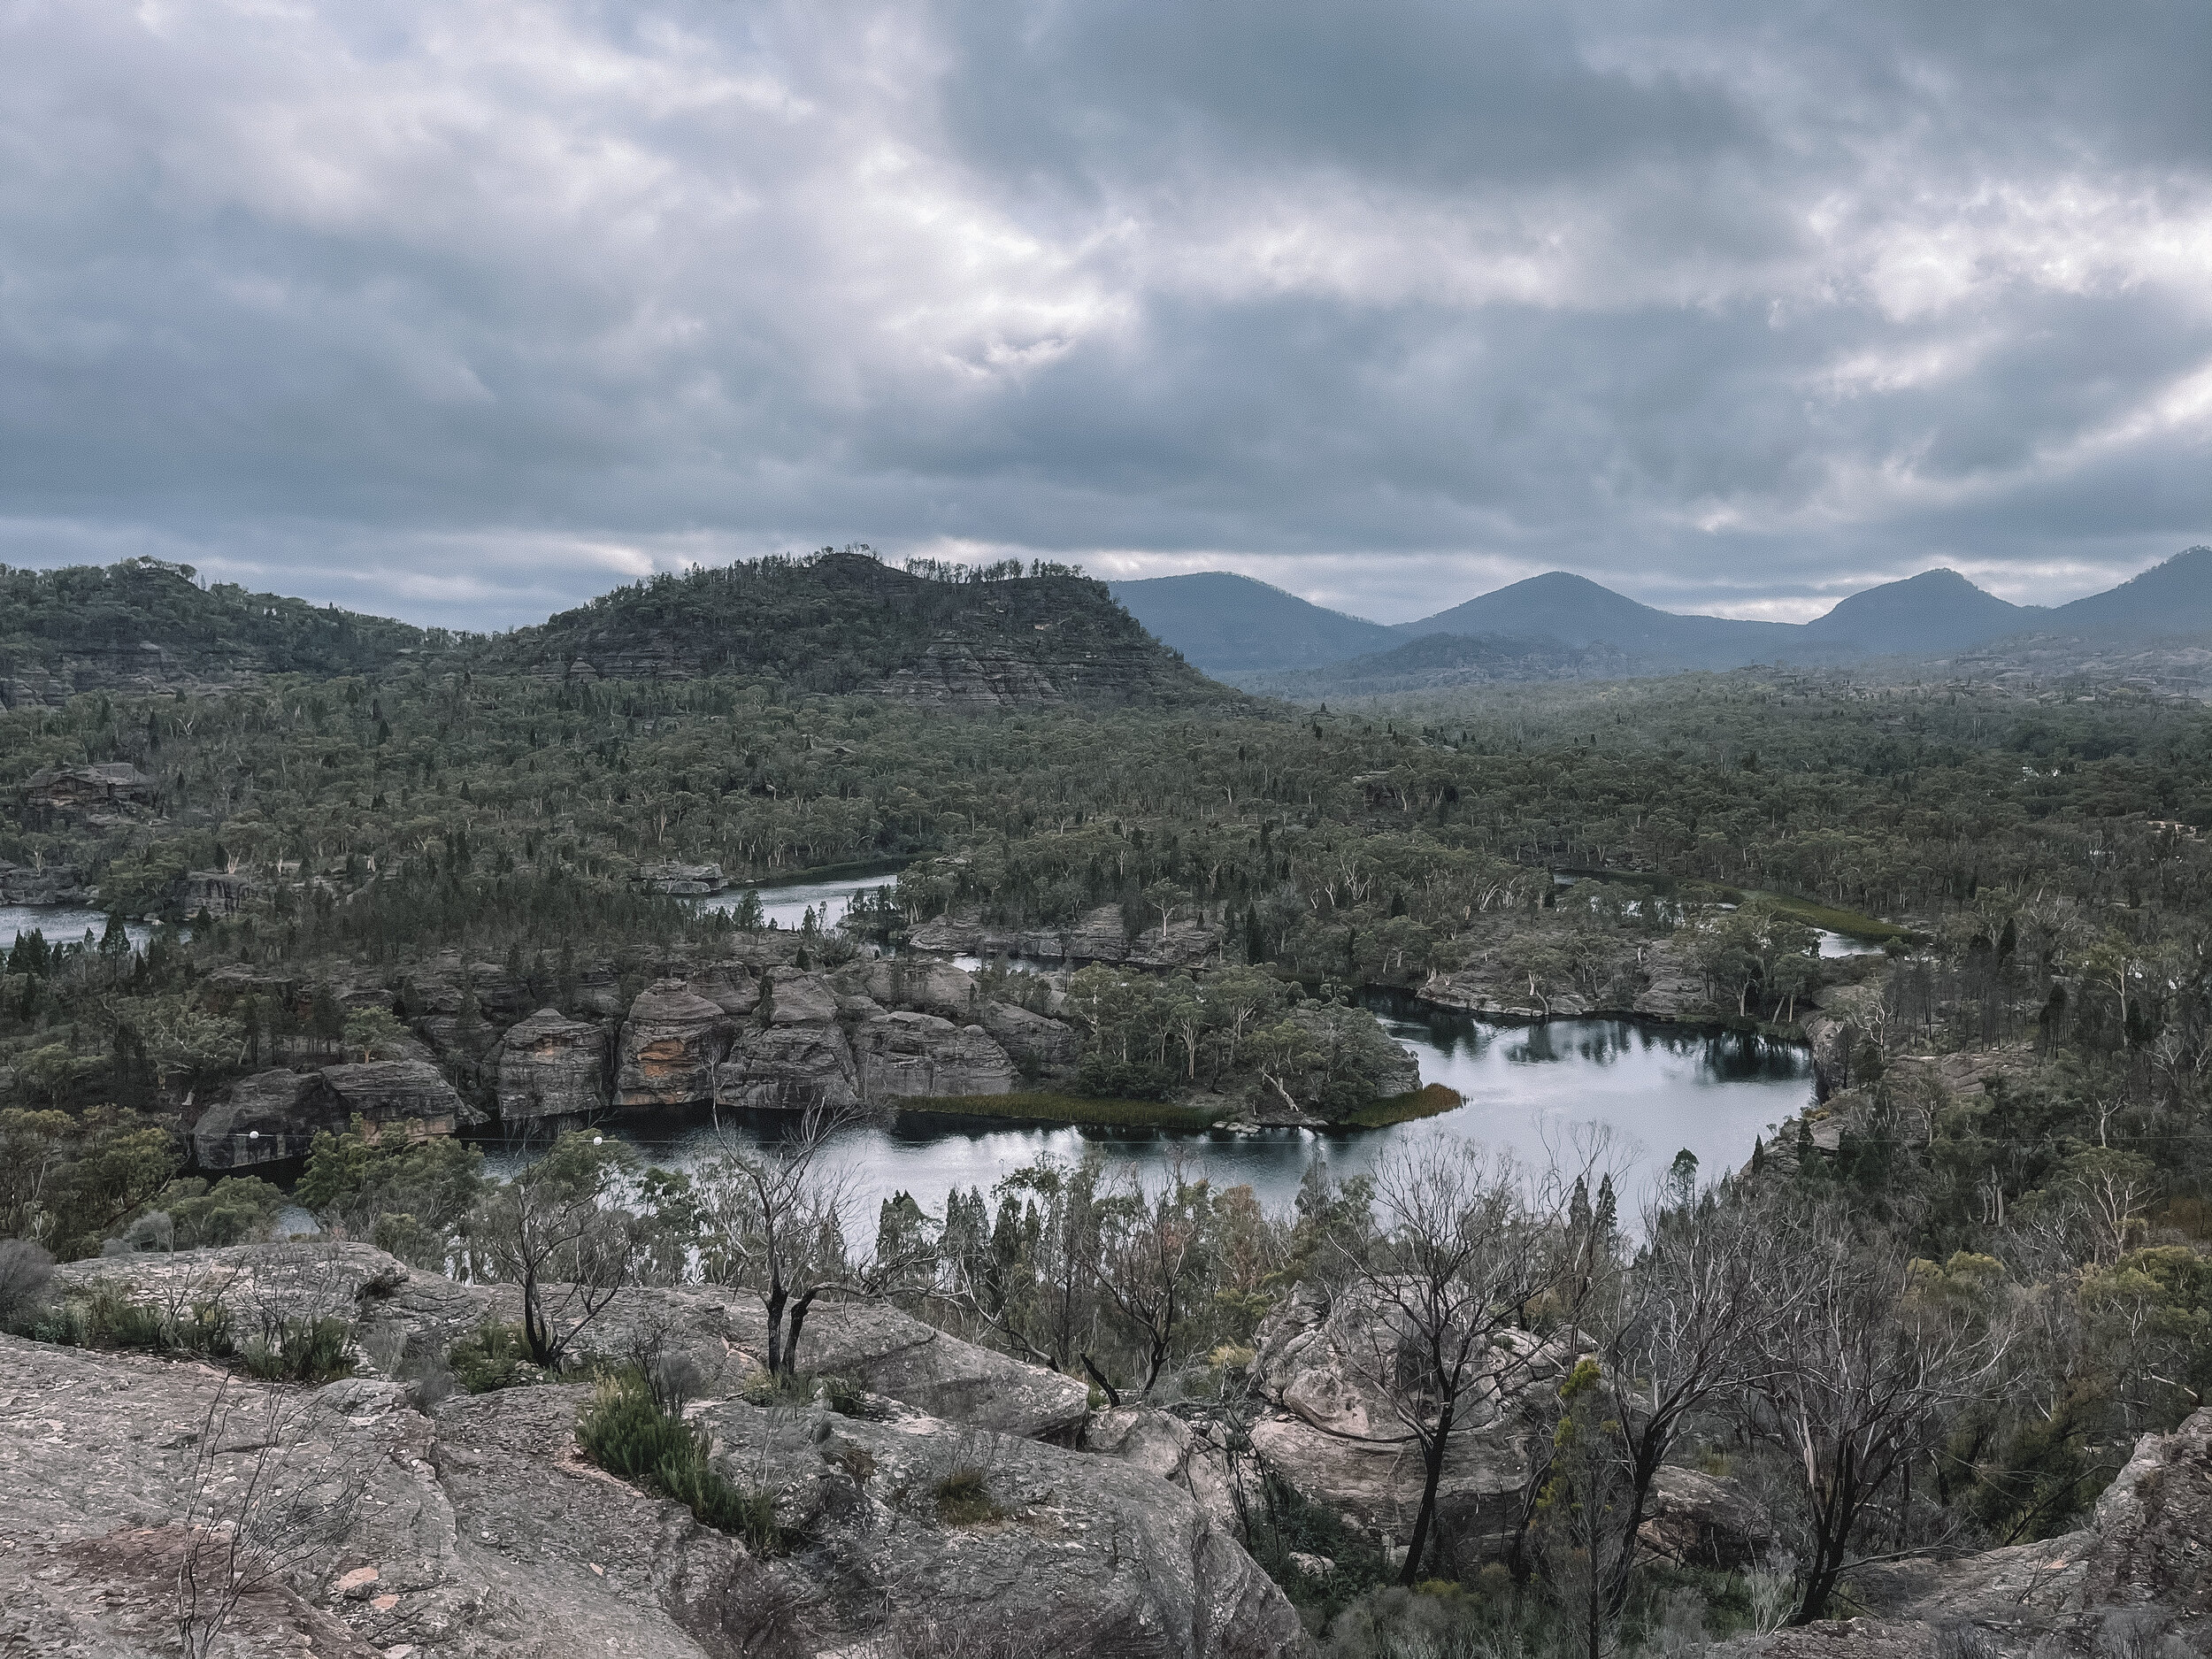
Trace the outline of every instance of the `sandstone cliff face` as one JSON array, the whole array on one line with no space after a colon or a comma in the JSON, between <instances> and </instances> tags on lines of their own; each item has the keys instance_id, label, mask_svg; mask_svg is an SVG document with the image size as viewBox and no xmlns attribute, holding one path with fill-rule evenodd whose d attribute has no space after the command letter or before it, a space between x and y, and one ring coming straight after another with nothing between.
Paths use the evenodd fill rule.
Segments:
<instances>
[{"instance_id":1,"label":"sandstone cliff face","mask_svg":"<svg viewBox=\"0 0 2212 1659\"><path fill-rule=\"evenodd\" d=\"M397 1133L411 1137L448 1135L482 1120L434 1065L418 1059L325 1067L318 1071L268 1071L241 1079L198 1119L192 1131L193 1151L199 1166L209 1171L232 1170L306 1156L316 1133L345 1130L357 1114L374 1134Z\"/></svg>"},{"instance_id":2,"label":"sandstone cliff face","mask_svg":"<svg viewBox=\"0 0 2212 1659\"><path fill-rule=\"evenodd\" d=\"M746 1371L727 1360L706 1372L707 1402L693 1410L728 1479L770 1493L791 1549L768 1558L583 1461L573 1436L590 1391L579 1386L521 1387L420 1409L409 1390L369 1375L306 1392L222 1381L206 1368L0 1339L0 1650L105 1658L172 1650L180 1561L196 1492L233 1494L258 1470L281 1491L357 1494L311 1532L296 1566L242 1601L227 1634L236 1655L330 1653L353 1659L462 1659L607 1653L631 1659L897 1655L926 1629L938 1652L969 1651L1010 1632L1071 1658L1140 1654L1162 1659L1286 1659L1305 1650L1294 1612L1225 1529L1184 1491L1135 1465L1045 1445L1014 1425L1056 1432L1082 1415L1082 1386L1017 1365L884 1314L843 1324L826 1354L872 1390L869 1419L755 1407L728 1394ZM467 1329L491 1294L416 1273L363 1246L192 1252L170 1261L76 1263L64 1277L197 1274L259 1295L272 1310L332 1310L337 1298L365 1321L366 1349L388 1352L379 1327ZM743 1300L664 1291L647 1297L608 1341L671 1327L706 1363L730 1353L749 1312ZM937 1514L934 1484L956 1469L979 1469L1001 1518L960 1526ZM179 1289L140 1279L149 1296Z\"/></svg>"},{"instance_id":3,"label":"sandstone cliff face","mask_svg":"<svg viewBox=\"0 0 2212 1659\"><path fill-rule=\"evenodd\" d=\"M729 1048L729 1023L721 1007L693 993L682 979L658 979L632 1003L621 1032L614 1097L618 1108L683 1106L712 1098L712 1070Z\"/></svg>"},{"instance_id":4,"label":"sandstone cliff face","mask_svg":"<svg viewBox=\"0 0 2212 1659\"><path fill-rule=\"evenodd\" d=\"M81 872L73 864L52 863L30 867L0 860L0 903L28 905L75 905L88 902L95 894L83 885Z\"/></svg>"},{"instance_id":5,"label":"sandstone cliff face","mask_svg":"<svg viewBox=\"0 0 2212 1659\"><path fill-rule=\"evenodd\" d=\"M1480 1016L1529 1020L1617 1013L1653 1020L1709 1019L1716 1013L1701 979L1671 938L1620 941L1614 958L1586 972L1576 983L1542 982L1532 987L1527 974L1511 965L1511 941L1517 929L1538 925L1519 918L1481 918L1463 938L1471 958L1460 969L1432 971L1417 995L1439 1007Z\"/></svg>"},{"instance_id":6,"label":"sandstone cliff face","mask_svg":"<svg viewBox=\"0 0 2212 1659\"><path fill-rule=\"evenodd\" d=\"M605 1033L596 1023L572 1020L548 1007L510 1027L502 1041L497 1071L496 1098L499 1115L505 1123L525 1123L547 1118L595 1115L609 1103L604 1077Z\"/></svg>"},{"instance_id":7,"label":"sandstone cliff face","mask_svg":"<svg viewBox=\"0 0 2212 1659\"><path fill-rule=\"evenodd\" d=\"M1007 1055L980 1025L959 1026L932 1015L903 1010L864 1022L854 1031L854 1048L863 1098L874 1102L934 1096L987 1095L1012 1093L1019 1087L1018 1072Z\"/></svg>"}]
</instances>

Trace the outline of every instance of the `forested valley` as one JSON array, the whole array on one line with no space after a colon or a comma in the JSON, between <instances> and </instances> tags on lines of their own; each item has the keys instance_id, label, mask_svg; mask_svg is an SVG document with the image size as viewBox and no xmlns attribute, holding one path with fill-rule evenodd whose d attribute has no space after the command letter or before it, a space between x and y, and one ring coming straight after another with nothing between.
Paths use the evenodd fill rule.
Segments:
<instances>
[{"instance_id":1,"label":"forested valley","mask_svg":"<svg viewBox=\"0 0 2212 1659\"><path fill-rule=\"evenodd\" d=\"M1250 699L1204 682L1068 571L862 572L843 555L626 588L539 634L429 641L357 629L217 685L93 688L0 711L0 894L101 913L83 937L21 932L0 974L0 1322L45 1344L163 1352L296 1385L368 1369L437 1399L592 1380L582 1440L594 1460L776 1561L801 1563L833 1522L767 1477L731 1486L683 1418L703 1386L657 1296L748 1293L765 1333L748 1409L864 1416L873 1397L852 1320L895 1317L1064 1382L1071 1413L1012 1432L1168 1463L1296 1607L1302 1640L1332 1655L1679 1653L1861 1614L1983 1654L1944 1611L2003 1601L1970 1563L2031 1543L2064 1567L2142 1436L2179 1431L2212 1385L2212 722L2201 704L2080 677L1996 685L1777 670L1468 690L1328 709ZM1809 1045L1818 1099L1740 1163L1633 1187L1595 1141L1545 1171L1433 1141L1346 1179L1318 1157L1288 1210L1208 1178L1202 1147L1148 1181L1088 1160L1038 1162L989 1190L904 1193L866 1214L840 1199L833 1150L851 1125L949 1110L1170 1130L1288 1124L1336 1133L1443 1111L1364 1005L1379 992L1505 1022L1609 1014ZM296 1205L329 1249L370 1248L485 1300L463 1325L382 1347L374 1300L246 1315L193 1260L234 1276ZM774 1116L786 1131L680 1171L652 1169L601 1125L641 1108ZM930 1525L990 1529L1023 1512L1014 1477L972 1447L931 1479ZM879 898L795 930L760 926L746 883L879 872ZM2186 1653L2204 1617L2170 1609L2144 1583L2130 1654ZM2018 1625L2053 1653L2121 1651L2078 1597L2079 1618ZM811 620L745 626L800 647L718 649L765 590ZM160 1295L133 1290L138 1263L165 1263ZM1824 956L1824 931L1880 948Z\"/></svg>"}]
</instances>

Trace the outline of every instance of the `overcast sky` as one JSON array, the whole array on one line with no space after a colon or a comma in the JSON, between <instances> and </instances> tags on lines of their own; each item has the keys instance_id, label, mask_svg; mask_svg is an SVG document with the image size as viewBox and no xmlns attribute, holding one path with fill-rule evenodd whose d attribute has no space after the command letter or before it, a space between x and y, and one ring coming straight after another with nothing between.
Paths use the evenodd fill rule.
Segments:
<instances>
[{"instance_id":1,"label":"overcast sky","mask_svg":"<svg viewBox=\"0 0 2212 1659\"><path fill-rule=\"evenodd\" d=\"M518 624L654 568L861 541L892 557L1055 557L1113 577L1232 567L1384 621L1416 618L1528 573L1567 567L1664 607L1797 619L1870 582L1945 564L2018 601L2074 597L2212 535L2212 5L2120 0L1536 0L1531 4L822 4L710 0L0 0L0 562L48 565L152 553L258 586L458 626Z\"/></svg>"}]
</instances>

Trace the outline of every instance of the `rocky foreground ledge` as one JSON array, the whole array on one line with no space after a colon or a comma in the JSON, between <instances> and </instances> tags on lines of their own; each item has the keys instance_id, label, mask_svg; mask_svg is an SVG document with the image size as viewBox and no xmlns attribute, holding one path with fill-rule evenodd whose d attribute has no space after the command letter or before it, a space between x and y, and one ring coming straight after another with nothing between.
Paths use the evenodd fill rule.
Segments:
<instances>
[{"instance_id":1,"label":"rocky foreground ledge","mask_svg":"<svg viewBox=\"0 0 2212 1659\"><path fill-rule=\"evenodd\" d=\"M416 1390L374 1374L288 1392L225 1378L211 1366L0 1339L0 1654L115 1655L177 1652L178 1576L191 1517L260 1478L334 1499L356 1486L338 1541L242 1596L214 1652L414 1659L468 1655L787 1655L870 1659L989 1650L1013 1632L1025 1652L1267 1659L1304 1651L1296 1612L1233 1538L1182 1490L1131 1462L1066 1449L1038 1437L1071 1435L1086 1412L1081 1385L989 1354L886 1310L823 1310L809 1325L806 1364L862 1384L864 1414L750 1404L738 1390L759 1371L760 1308L747 1297L672 1291L641 1293L594 1327L589 1347L606 1358L651 1335L695 1359L706 1398L690 1408L726 1479L772 1493L781 1548L758 1550L588 1463L575 1436L590 1387L529 1386L425 1404ZM410 1344L440 1342L506 1309L500 1291L455 1285L360 1247L260 1247L64 1269L65 1286L126 1274L134 1295L168 1297L227 1282L245 1318L319 1314L350 1302L364 1352L396 1363ZM983 1516L949 1522L932 1493L957 1470L979 1470L991 1499Z\"/></svg>"},{"instance_id":2,"label":"rocky foreground ledge","mask_svg":"<svg viewBox=\"0 0 2212 1659\"><path fill-rule=\"evenodd\" d=\"M625 1292L576 1344L583 1359L617 1365L644 1350L684 1360L715 1470L769 1503L761 1537L716 1529L588 1461L577 1440L591 1387L550 1384L447 1398L396 1379L517 1304L511 1288L458 1285L358 1244L296 1243L74 1263L57 1272L57 1290L82 1298L105 1280L136 1302L176 1310L219 1296L236 1329L339 1317L352 1325L360 1373L319 1387L273 1388L196 1363L0 1338L0 1652L106 1659L179 1652L180 1574L190 1540L257 1487L297 1507L306 1544L242 1589L209 1653L386 1659L514 1659L576 1655L899 1659L1050 1654L1056 1659L1283 1659L1311 1651L1294 1609L1238 1542L1236 1487L1249 1476L1217 1440L1171 1414L1135 1407L1092 1412L1082 1384L972 1346L887 1308L824 1306L808 1323L803 1366L848 1382L844 1408L756 1404L766 1325L757 1300L706 1287ZM2165 1436L2146 1436L2081 1532L1959 1558L1868 1564L1850 1582L1856 1617L1720 1645L1743 1659L2170 1659L2212 1651L2212 1409ZM1363 1310L1301 1290L1266 1321L1255 1365L1251 1449L1274 1476L1366 1532L1393 1532L1412 1493L1403 1449L1341 1360L1346 1325ZM1707 1569L1744 1564L1774 1532L1724 1480L1665 1471L1643 1542L1655 1556ZM1445 1506L1463 1532L1502 1542L1529 1470L1526 1425L1470 1434L1446 1473ZM947 1477L969 1474L981 1501L956 1512L941 1502ZM220 1573L201 1572L202 1608Z\"/></svg>"}]
</instances>

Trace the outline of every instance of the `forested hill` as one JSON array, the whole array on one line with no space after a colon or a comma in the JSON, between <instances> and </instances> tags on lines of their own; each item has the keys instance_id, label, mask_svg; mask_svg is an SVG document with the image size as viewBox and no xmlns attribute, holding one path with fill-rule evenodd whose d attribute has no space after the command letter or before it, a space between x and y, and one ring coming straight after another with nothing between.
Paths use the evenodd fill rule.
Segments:
<instances>
[{"instance_id":1,"label":"forested hill","mask_svg":"<svg viewBox=\"0 0 2212 1659\"><path fill-rule=\"evenodd\" d=\"M649 579L487 644L480 658L489 670L567 680L664 680L729 674L780 680L802 690L828 694L879 693L930 707L986 708L1074 703L1157 706L1235 700L1151 637L1115 602L1105 586L1065 567L1011 562L977 570L919 562L902 572L860 550L825 551L808 557L772 557Z\"/></svg>"},{"instance_id":2,"label":"forested hill","mask_svg":"<svg viewBox=\"0 0 2212 1659\"><path fill-rule=\"evenodd\" d=\"M190 567L142 557L107 567L78 566L43 572L0 567L0 699L9 706L63 703L78 691L146 691L233 684L265 672L324 674L374 673L400 659L450 647L450 636L396 621L219 583L202 588Z\"/></svg>"}]
</instances>

